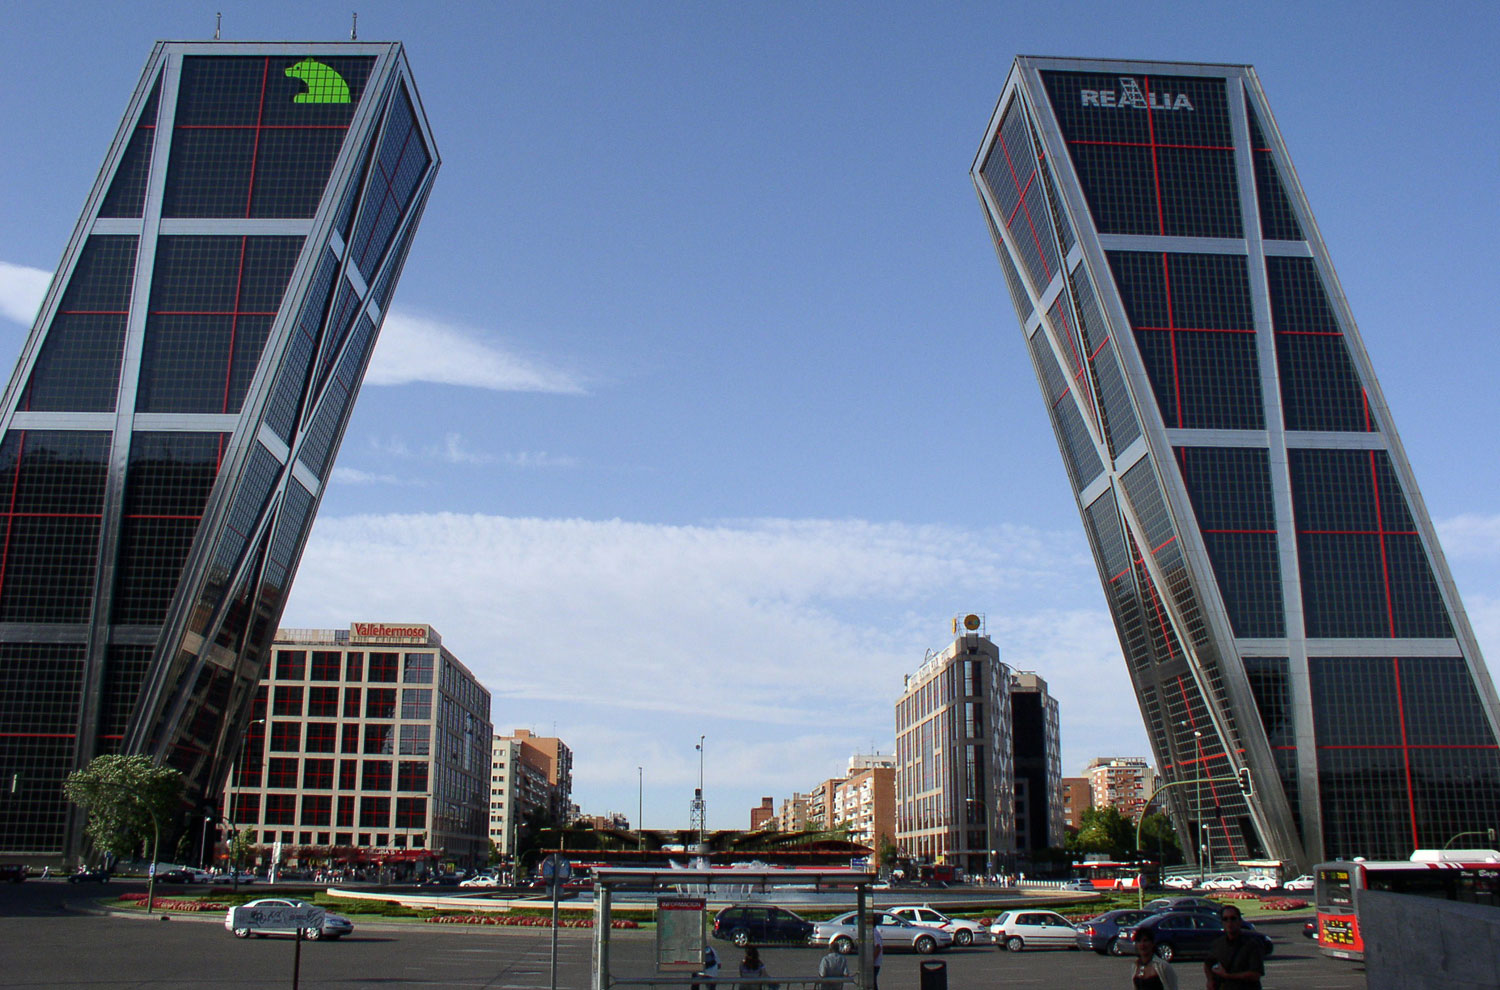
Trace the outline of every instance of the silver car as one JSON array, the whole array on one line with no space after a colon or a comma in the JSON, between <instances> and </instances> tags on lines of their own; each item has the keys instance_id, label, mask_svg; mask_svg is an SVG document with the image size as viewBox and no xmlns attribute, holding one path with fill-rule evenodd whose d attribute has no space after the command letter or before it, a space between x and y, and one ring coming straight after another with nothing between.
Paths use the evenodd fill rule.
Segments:
<instances>
[{"instance_id":1,"label":"silver car","mask_svg":"<svg viewBox=\"0 0 1500 990\"><path fill-rule=\"evenodd\" d=\"M990 940L989 932L982 924L968 920L951 918L927 904L918 906L914 905L893 907L888 910L890 914L918 926L940 929L951 934L956 945L987 944Z\"/></svg>"},{"instance_id":2,"label":"silver car","mask_svg":"<svg viewBox=\"0 0 1500 990\"><path fill-rule=\"evenodd\" d=\"M351 919L331 912L325 912L322 927L302 929L302 937L311 940L327 939L335 940L354 931ZM234 907L229 907L225 919L225 927L237 937L248 938L252 933L257 937L265 937L272 934L296 936L296 929L251 931L234 927ZM312 903L296 898L262 898L242 905L246 907L269 906L313 907Z\"/></svg>"},{"instance_id":3,"label":"silver car","mask_svg":"<svg viewBox=\"0 0 1500 990\"><path fill-rule=\"evenodd\" d=\"M1077 949L1078 928L1055 912L1022 909L1003 912L993 923L990 930L996 942L1014 953L1029 949L1062 948Z\"/></svg>"},{"instance_id":4,"label":"silver car","mask_svg":"<svg viewBox=\"0 0 1500 990\"><path fill-rule=\"evenodd\" d=\"M928 954L953 946L953 936L944 930L914 925L888 912L878 912L878 930L885 950L910 949L918 953ZM850 911L827 922L816 923L810 942L815 945L826 945L841 954L853 954L858 946L857 912Z\"/></svg>"}]
</instances>

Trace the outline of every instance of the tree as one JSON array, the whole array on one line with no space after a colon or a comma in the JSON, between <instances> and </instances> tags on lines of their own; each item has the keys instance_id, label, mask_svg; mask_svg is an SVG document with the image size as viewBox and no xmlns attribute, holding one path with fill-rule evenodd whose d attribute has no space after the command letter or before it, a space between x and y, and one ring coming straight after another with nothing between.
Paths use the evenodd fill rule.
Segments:
<instances>
[{"instance_id":1,"label":"tree","mask_svg":"<svg viewBox=\"0 0 1500 990\"><path fill-rule=\"evenodd\" d=\"M236 830L228 850L231 868L237 870L244 865L256 846L257 840L257 834L255 829L242 827Z\"/></svg>"},{"instance_id":2,"label":"tree","mask_svg":"<svg viewBox=\"0 0 1500 990\"><path fill-rule=\"evenodd\" d=\"M876 852L877 868L886 872L893 868L899 855L899 849L887 833L881 833L876 844Z\"/></svg>"},{"instance_id":3,"label":"tree","mask_svg":"<svg viewBox=\"0 0 1500 990\"><path fill-rule=\"evenodd\" d=\"M1156 850L1163 865L1175 865L1183 862L1183 856L1175 830L1169 816L1158 811L1145 815L1140 827L1142 852L1148 854Z\"/></svg>"},{"instance_id":4,"label":"tree","mask_svg":"<svg viewBox=\"0 0 1500 990\"><path fill-rule=\"evenodd\" d=\"M98 851L118 858L129 855L145 841L150 840L161 825L169 825L180 806L183 783L180 771L156 765L146 756L100 755L85 767L69 774L64 783L64 794L87 813L86 833Z\"/></svg>"},{"instance_id":5,"label":"tree","mask_svg":"<svg viewBox=\"0 0 1500 990\"><path fill-rule=\"evenodd\" d=\"M1112 856L1121 856L1134 849L1134 824L1115 807L1087 808L1081 813L1078 832L1069 837L1068 847L1071 851L1083 853L1100 853Z\"/></svg>"}]
</instances>

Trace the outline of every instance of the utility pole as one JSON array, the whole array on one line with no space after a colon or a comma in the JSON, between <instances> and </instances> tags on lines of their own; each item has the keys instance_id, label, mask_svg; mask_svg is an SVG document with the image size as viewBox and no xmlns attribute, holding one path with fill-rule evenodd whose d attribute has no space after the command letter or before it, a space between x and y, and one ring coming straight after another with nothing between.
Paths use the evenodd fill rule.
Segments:
<instances>
[{"instance_id":1,"label":"utility pole","mask_svg":"<svg viewBox=\"0 0 1500 990\"><path fill-rule=\"evenodd\" d=\"M703 759L705 735L700 735L700 740L696 747L700 755L700 767L699 782L690 809L690 827L697 830L700 849L704 845L706 829L706 806L703 796L704 763Z\"/></svg>"}]
</instances>

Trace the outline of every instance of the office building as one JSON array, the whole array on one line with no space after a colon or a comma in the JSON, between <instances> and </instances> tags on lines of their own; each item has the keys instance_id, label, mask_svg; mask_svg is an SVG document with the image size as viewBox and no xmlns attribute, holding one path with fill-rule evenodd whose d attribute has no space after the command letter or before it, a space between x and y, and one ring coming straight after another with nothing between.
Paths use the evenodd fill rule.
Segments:
<instances>
[{"instance_id":1,"label":"office building","mask_svg":"<svg viewBox=\"0 0 1500 990\"><path fill-rule=\"evenodd\" d=\"M1181 835L1203 830L1214 863L1273 858L1297 870L1335 855L1398 859L1500 821L1500 763L1496 695L1376 376L1257 76L1250 66L1017 58L971 169L1120 638L1154 758L1172 789L1163 796ZM1371 235L1392 234L1372 207ZM1335 98L1301 112L1338 113Z\"/></svg>"},{"instance_id":2,"label":"office building","mask_svg":"<svg viewBox=\"0 0 1500 990\"><path fill-rule=\"evenodd\" d=\"M1077 831L1081 825L1082 812L1093 807L1091 786L1088 777L1065 777L1062 781L1062 809L1064 829L1070 834Z\"/></svg>"},{"instance_id":3,"label":"office building","mask_svg":"<svg viewBox=\"0 0 1500 990\"><path fill-rule=\"evenodd\" d=\"M1144 757L1100 757L1089 761L1086 770L1092 806L1100 808L1113 807L1133 823L1139 823L1149 799L1157 787L1157 776Z\"/></svg>"},{"instance_id":4,"label":"office building","mask_svg":"<svg viewBox=\"0 0 1500 990\"><path fill-rule=\"evenodd\" d=\"M1063 817L1059 703L1050 695L1046 681L1033 672L1021 671L1011 675L1012 746L1015 787L1015 850L1029 851L1062 847L1065 836Z\"/></svg>"},{"instance_id":5,"label":"office building","mask_svg":"<svg viewBox=\"0 0 1500 990\"><path fill-rule=\"evenodd\" d=\"M82 815L65 803L60 784L67 773L104 753L144 754L185 774L187 811L199 822L217 803L348 417L439 163L400 44L162 43L150 55L0 402L0 475L8 492L0 563L0 768L15 784L0 810L0 854L40 862L76 859L84 850Z\"/></svg>"},{"instance_id":6,"label":"office building","mask_svg":"<svg viewBox=\"0 0 1500 990\"><path fill-rule=\"evenodd\" d=\"M1015 849L1014 784L1011 738L1011 670L1001 661L998 647L984 634L982 618L969 614L955 640L944 651L929 654L915 674L908 675L896 708L896 840L902 856L928 863L952 865L982 876L995 871L999 859Z\"/></svg>"},{"instance_id":7,"label":"office building","mask_svg":"<svg viewBox=\"0 0 1500 990\"><path fill-rule=\"evenodd\" d=\"M487 819L490 769L490 695L427 624L355 622L346 630L281 630L276 634L270 662L253 697L244 743L222 802L225 841L240 829L253 829L261 846L281 842L284 855L301 861L383 863L431 861L460 868L477 868L488 863Z\"/></svg>"}]
</instances>

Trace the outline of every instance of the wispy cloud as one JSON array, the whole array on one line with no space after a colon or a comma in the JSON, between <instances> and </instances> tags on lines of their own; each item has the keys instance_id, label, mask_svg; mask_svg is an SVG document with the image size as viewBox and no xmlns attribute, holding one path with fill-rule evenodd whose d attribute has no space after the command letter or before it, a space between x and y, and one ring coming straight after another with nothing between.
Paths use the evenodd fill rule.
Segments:
<instances>
[{"instance_id":1,"label":"wispy cloud","mask_svg":"<svg viewBox=\"0 0 1500 990\"><path fill-rule=\"evenodd\" d=\"M34 320L52 277L52 272L0 261L0 316L29 327Z\"/></svg>"},{"instance_id":2,"label":"wispy cloud","mask_svg":"<svg viewBox=\"0 0 1500 990\"><path fill-rule=\"evenodd\" d=\"M1434 524L1446 555L1451 558L1490 559L1500 561L1500 515L1469 513L1443 520L1436 520Z\"/></svg>"},{"instance_id":3,"label":"wispy cloud","mask_svg":"<svg viewBox=\"0 0 1500 990\"><path fill-rule=\"evenodd\" d=\"M548 365L540 359L524 356L487 339L485 333L463 326L396 310L387 315L364 383L371 385L397 385L421 382L467 386L491 390L583 394L585 384L579 376Z\"/></svg>"},{"instance_id":4,"label":"wispy cloud","mask_svg":"<svg viewBox=\"0 0 1500 990\"><path fill-rule=\"evenodd\" d=\"M348 467L335 467L332 473L332 479L335 483L358 485L386 485L419 486L423 484L420 480L388 474L374 473Z\"/></svg>"},{"instance_id":5,"label":"wispy cloud","mask_svg":"<svg viewBox=\"0 0 1500 990\"><path fill-rule=\"evenodd\" d=\"M578 466L579 462L576 458L564 455L554 455L544 451L507 452L502 457L503 462L509 466L520 468L570 468Z\"/></svg>"},{"instance_id":6,"label":"wispy cloud","mask_svg":"<svg viewBox=\"0 0 1500 990\"><path fill-rule=\"evenodd\" d=\"M440 444L426 449L425 453L427 457L451 464L474 465L492 463L495 459L493 455L473 451L467 448L465 437L457 433L448 433Z\"/></svg>"},{"instance_id":7,"label":"wispy cloud","mask_svg":"<svg viewBox=\"0 0 1500 990\"><path fill-rule=\"evenodd\" d=\"M1098 583L1079 536L1009 526L983 530L845 520L752 520L697 526L443 514L320 518L302 565L285 621L290 626L343 625L354 619L396 616L435 624L449 647L495 692L494 721L499 728L560 719L573 734L641 731L643 748L672 748L666 735L711 722L719 750L761 788L804 789L815 780L809 766L836 768L852 749L891 745L892 703L928 648L949 642L948 617L967 610L987 612L990 631L1013 667L1041 672L1063 703L1067 763L1118 749L1144 752L1144 733L1106 609L1060 609L1054 602L1083 600Z\"/></svg>"}]
</instances>

